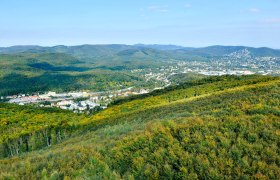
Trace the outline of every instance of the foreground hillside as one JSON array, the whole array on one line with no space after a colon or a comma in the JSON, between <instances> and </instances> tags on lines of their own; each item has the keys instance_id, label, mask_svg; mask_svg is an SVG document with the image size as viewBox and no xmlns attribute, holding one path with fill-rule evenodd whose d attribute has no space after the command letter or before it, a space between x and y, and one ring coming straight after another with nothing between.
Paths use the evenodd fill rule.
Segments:
<instances>
[{"instance_id":1,"label":"foreground hillside","mask_svg":"<svg viewBox=\"0 0 280 180\"><path fill-rule=\"evenodd\" d=\"M33 108L2 104L0 109L1 127L1 144L0 179L10 178L39 179L43 178L62 179L82 178L95 179L134 179L141 179L145 178L156 179L162 178L187 179L224 179L247 179L251 178L262 179L280 179L280 95L280 78L256 76L234 77L230 76L222 76L193 81L150 94L117 101L111 107L92 116L80 116L57 110L40 110Z\"/></svg>"}]
</instances>

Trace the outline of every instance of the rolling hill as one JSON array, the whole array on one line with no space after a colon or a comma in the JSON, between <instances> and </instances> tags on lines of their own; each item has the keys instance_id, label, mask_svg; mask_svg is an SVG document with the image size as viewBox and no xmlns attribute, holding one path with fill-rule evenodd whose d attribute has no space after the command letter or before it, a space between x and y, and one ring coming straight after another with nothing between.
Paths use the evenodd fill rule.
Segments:
<instances>
[{"instance_id":1,"label":"rolling hill","mask_svg":"<svg viewBox=\"0 0 280 180\"><path fill-rule=\"evenodd\" d=\"M13 54L25 52L42 53L42 52L57 53L63 53L72 55L76 57L90 57L94 58L108 56L112 56L120 52L125 50L136 49L151 49L156 50L158 54L168 51L171 55L175 56L177 52L178 53L187 53L191 55L202 56L220 56L228 54L245 49L249 50L256 56L275 56L280 57L280 50L276 49L273 49L265 47L257 48L242 46L213 46L197 48L187 47L172 45L156 45L158 44L151 45L139 44L133 45L111 44L106 45L90 45L68 46L63 45L50 47L34 46L20 46L4 47L0 47L0 54Z\"/></svg>"},{"instance_id":2,"label":"rolling hill","mask_svg":"<svg viewBox=\"0 0 280 180\"><path fill-rule=\"evenodd\" d=\"M279 179L280 165L280 157L279 146L280 134L279 130L280 124L280 77L258 76L220 76L188 81L182 84L155 91L149 94L132 97L116 101L107 109L91 116L79 115L53 109L38 109L34 107L1 104L0 108L1 128L1 141L0 179L41 179L45 178L56 179L144 179L160 179L164 178L183 179Z\"/></svg>"},{"instance_id":3,"label":"rolling hill","mask_svg":"<svg viewBox=\"0 0 280 180\"><path fill-rule=\"evenodd\" d=\"M128 61L124 62L123 58L116 57L115 59L111 59L104 62L100 60L92 62L86 62L69 54L59 53L36 53L24 52L26 53L12 54L4 54L0 55L0 95L9 95L21 93L30 93L43 92L51 90L56 91L68 91L83 90L100 91L116 89L120 86L124 87L135 86L133 85L141 86L145 84L149 85L151 83L146 83L144 79L136 76L127 71L132 68L156 66L161 63L155 62L143 62L135 60L134 62Z\"/></svg>"},{"instance_id":4,"label":"rolling hill","mask_svg":"<svg viewBox=\"0 0 280 180\"><path fill-rule=\"evenodd\" d=\"M175 52L182 53L199 56L205 56L209 57L222 56L238 51L240 51L246 49L250 51L254 56L266 56L279 57L280 55L280 50L263 47L259 48L248 47L244 46L208 46L210 47L196 48L183 48L174 50Z\"/></svg>"},{"instance_id":5,"label":"rolling hill","mask_svg":"<svg viewBox=\"0 0 280 180\"><path fill-rule=\"evenodd\" d=\"M265 48L256 48L241 46L213 46L202 48L189 48L172 45L142 45L144 44L130 45L113 44L111 45L94 45L64 46L62 45L50 47L32 46L16 46L0 48L0 95L11 95L21 93L35 93L43 91L74 91L85 90L96 91L112 89L119 87L126 88L130 86L134 86L138 88L155 88L154 83L164 84L164 81L160 81L156 76L150 81L144 76L150 73L166 73L169 72L168 68L172 66L178 68L180 63L185 63L186 68L179 73L181 73L190 68L192 72L201 69L202 71L242 69L249 70L279 74L280 58L280 50ZM138 70L143 71L142 75L131 73L134 70ZM167 75L165 76L166 81L173 80ZM159 69L165 69L165 71L159 72ZM113 84L112 86L107 84Z\"/></svg>"}]
</instances>

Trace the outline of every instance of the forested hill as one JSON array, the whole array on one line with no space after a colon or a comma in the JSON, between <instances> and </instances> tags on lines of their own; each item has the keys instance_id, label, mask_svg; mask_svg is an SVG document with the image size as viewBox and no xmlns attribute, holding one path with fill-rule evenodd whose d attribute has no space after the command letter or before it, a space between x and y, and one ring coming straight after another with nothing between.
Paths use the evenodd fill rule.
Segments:
<instances>
[{"instance_id":1,"label":"forested hill","mask_svg":"<svg viewBox=\"0 0 280 180\"><path fill-rule=\"evenodd\" d=\"M230 179L279 179L280 169L280 95L280 78L265 76L221 76L192 81L143 96L123 100L113 103L111 107L92 116L77 115L72 113L54 109L42 109L4 104L0 104L1 134L1 142L0 179L41 179L45 178L56 179L134 179Z\"/></svg>"},{"instance_id":2,"label":"forested hill","mask_svg":"<svg viewBox=\"0 0 280 180\"><path fill-rule=\"evenodd\" d=\"M238 51L242 50L247 49L252 52L256 56L280 56L280 50L265 47L257 48L250 47L244 46L212 46L196 48L192 47L187 47L172 45L160 45L156 44L152 45L138 44L134 45L116 44L92 45L85 44L87 45L69 46L60 45L51 47L35 46L20 46L4 47L0 47L0 54L14 54L26 52L33 53L62 53L74 55L76 57L93 57L112 56L120 52L128 50L143 50L152 49L156 51L159 55L160 53L164 54L165 51L168 51L170 56L174 53L186 52L193 55L214 56L220 56L232 53Z\"/></svg>"},{"instance_id":3,"label":"forested hill","mask_svg":"<svg viewBox=\"0 0 280 180\"><path fill-rule=\"evenodd\" d=\"M280 61L280 50L267 48L256 48L241 46L213 46L202 48L192 48L170 45L142 45L144 44L130 45L113 44L111 45L94 45L64 46L62 45L50 47L32 46L17 46L2 48L0 46L0 96L5 96L19 94L31 94L41 92L54 91L59 92L89 90L90 91L105 91L131 87L139 88L152 89L165 86L174 83L172 75L190 72L205 74L210 74L217 71L223 74L237 74L246 72L267 75L279 75Z\"/></svg>"}]
</instances>

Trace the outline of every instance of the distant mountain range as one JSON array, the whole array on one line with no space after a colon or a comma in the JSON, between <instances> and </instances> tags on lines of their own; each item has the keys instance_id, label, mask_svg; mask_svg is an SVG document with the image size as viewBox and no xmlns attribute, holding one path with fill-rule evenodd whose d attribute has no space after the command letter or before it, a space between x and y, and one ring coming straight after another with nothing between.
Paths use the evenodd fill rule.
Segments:
<instances>
[{"instance_id":1,"label":"distant mountain range","mask_svg":"<svg viewBox=\"0 0 280 180\"><path fill-rule=\"evenodd\" d=\"M11 54L27 52L34 53L63 53L72 55L78 57L90 57L92 58L108 56L122 55L131 56L136 54L144 56L150 55L147 51L151 53L156 56L167 56L171 57L179 55L180 56L201 56L205 57L222 56L238 51L246 49L250 51L252 55L257 56L263 56L280 57L280 50L263 47L259 48L248 47L244 46L212 46L199 48L185 47L173 45L156 45L158 44L151 45L139 44L133 45L112 44L108 45L88 45L70 46L66 46L62 45L50 47L34 46L20 46L4 47L0 47L0 54Z\"/></svg>"},{"instance_id":2,"label":"distant mountain range","mask_svg":"<svg viewBox=\"0 0 280 180\"><path fill-rule=\"evenodd\" d=\"M107 89L112 89L120 86L127 87L132 86L141 87L145 86L150 88L154 86L156 81L161 86L168 81L169 76L188 71L200 72L209 71L219 71L231 69L244 69L249 70L253 69L265 73L279 74L280 60L280 50L265 48L256 48L241 46L213 46L201 48L195 48L172 45L148 45L140 44L132 45L113 44L109 45L90 45L68 46L60 45L51 47L33 46L20 46L4 47L0 48L0 94L15 94L23 92L33 92L53 90L58 91L85 89L96 91ZM132 72L134 70L140 70L138 73ZM152 81L147 77L152 76Z\"/></svg>"}]
</instances>

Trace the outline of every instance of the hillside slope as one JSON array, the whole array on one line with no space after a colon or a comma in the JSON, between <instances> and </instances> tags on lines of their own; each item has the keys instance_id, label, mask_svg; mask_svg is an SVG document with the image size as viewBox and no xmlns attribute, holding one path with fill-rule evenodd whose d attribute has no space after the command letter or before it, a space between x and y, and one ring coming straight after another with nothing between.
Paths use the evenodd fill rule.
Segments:
<instances>
[{"instance_id":1,"label":"hillside slope","mask_svg":"<svg viewBox=\"0 0 280 180\"><path fill-rule=\"evenodd\" d=\"M184 179L188 178L211 179L262 178L279 179L280 169L280 127L280 78L253 76L238 77L228 76L222 77L214 77L190 82L146 95L119 101L106 110L89 117L81 116L64 115L57 119L56 124L47 120L37 121L19 113L17 107L5 107L0 111L1 121L6 116L7 124L1 124L1 130L2 145L17 142L20 146L20 138L28 134L33 141L33 145L45 136L36 136L36 132L42 132L47 129L53 138L58 136L56 130L60 127L58 121L64 122L64 128L67 135L64 140L52 144L42 143L41 149L25 153L24 143L19 147L21 155L0 159L0 178L24 178L29 179L48 178L59 179L68 178L115 179L120 178L129 179L134 178L138 179L147 178L153 179L166 178ZM53 113L44 113L34 109L34 113L42 114L41 119L47 118ZM37 129L25 128L33 124ZM10 108L9 115L5 114L5 109ZM51 128L41 127L44 124ZM17 117L13 119L15 112Z\"/></svg>"},{"instance_id":2,"label":"hillside slope","mask_svg":"<svg viewBox=\"0 0 280 180\"><path fill-rule=\"evenodd\" d=\"M33 93L49 91L60 91L58 92L85 90L98 91L112 90L121 87L125 88L133 86L141 87L143 86L148 87L153 83L151 82L146 83L145 79L130 72L131 69L160 67L164 63L157 59L162 59L160 53L150 49L131 49L128 51L122 50L121 46L111 55L107 49L114 48L113 44L112 46L96 47L91 53L87 54L91 49L87 46L67 48L68 47L52 47L58 51L49 51L48 49L40 51L30 51L13 54L0 54L0 96L13 95L23 93ZM110 54L102 55L97 55L108 52ZM60 50L58 48L67 49L67 51ZM92 53L99 57L92 57ZM85 54L86 54L90 57L84 58ZM79 55L81 49L81 50L83 55ZM89 50L82 51L89 48ZM76 53L71 53L73 51Z\"/></svg>"}]
</instances>

